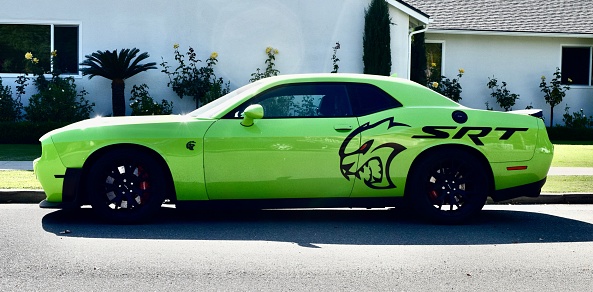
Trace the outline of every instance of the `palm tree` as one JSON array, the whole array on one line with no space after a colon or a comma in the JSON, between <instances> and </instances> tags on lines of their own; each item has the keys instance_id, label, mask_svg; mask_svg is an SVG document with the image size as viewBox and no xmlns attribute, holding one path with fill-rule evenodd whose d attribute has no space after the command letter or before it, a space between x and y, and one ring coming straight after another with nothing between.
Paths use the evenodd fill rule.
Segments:
<instances>
[{"instance_id":1,"label":"palm tree","mask_svg":"<svg viewBox=\"0 0 593 292\"><path fill-rule=\"evenodd\" d=\"M79 65L89 66L81 69L83 76L89 75L89 79L95 76L100 76L112 80L112 107L114 116L125 116L125 98L124 94L125 86L125 79L150 69L157 69L155 62L143 64L138 64L142 61L148 58L149 54L145 52L137 56L139 49L134 48L132 49L122 49L118 54L117 50L111 51L107 50L103 52L99 50L96 52L85 56L86 59Z\"/></svg>"}]
</instances>

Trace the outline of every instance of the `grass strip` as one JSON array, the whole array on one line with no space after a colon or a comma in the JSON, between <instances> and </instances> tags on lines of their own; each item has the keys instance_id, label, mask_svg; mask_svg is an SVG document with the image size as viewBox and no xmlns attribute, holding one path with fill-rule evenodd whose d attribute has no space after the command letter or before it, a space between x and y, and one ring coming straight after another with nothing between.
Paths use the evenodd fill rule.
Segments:
<instances>
[{"instance_id":1,"label":"grass strip","mask_svg":"<svg viewBox=\"0 0 593 292\"><path fill-rule=\"evenodd\" d=\"M593 176L577 175L579 176L548 176L546 183L542 189L542 193L593 193Z\"/></svg>"},{"instance_id":2,"label":"grass strip","mask_svg":"<svg viewBox=\"0 0 593 292\"><path fill-rule=\"evenodd\" d=\"M554 156L552 162L552 167L593 167L593 145L554 145Z\"/></svg>"},{"instance_id":3,"label":"grass strip","mask_svg":"<svg viewBox=\"0 0 593 292\"><path fill-rule=\"evenodd\" d=\"M41 189L41 186L38 180L37 180L33 171L19 170L6 170L4 171L0 171L0 189Z\"/></svg>"}]
</instances>

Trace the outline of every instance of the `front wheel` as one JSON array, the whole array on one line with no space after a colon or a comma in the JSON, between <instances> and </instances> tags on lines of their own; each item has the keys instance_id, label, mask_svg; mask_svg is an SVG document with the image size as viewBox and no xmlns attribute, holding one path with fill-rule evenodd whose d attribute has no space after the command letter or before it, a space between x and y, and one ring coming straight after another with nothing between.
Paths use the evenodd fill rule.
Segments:
<instances>
[{"instance_id":1,"label":"front wheel","mask_svg":"<svg viewBox=\"0 0 593 292\"><path fill-rule=\"evenodd\" d=\"M163 203L167 189L165 172L157 161L149 155L137 150L127 149L117 149L109 152L98 159L91 167L87 177L87 191L92 208L99 216L111 222L124 224L137 223L148 220L155 215Z\"/></svg>"},{"instance_id":2,"label":"front wheel","mask_svg":"<svg viewBox=\"0 0 593 292\"><path fill-rule=\"evenodd\" d=\"M464 222L477 213L483 208L490 190L490 180L487 172L482 162L472 154L458 149L448 149L435 151L422 158L415 166L411 173L408 195L415 208L426 218L436 223L445 224L455 224Z\"/></svg>"}]
</instances>

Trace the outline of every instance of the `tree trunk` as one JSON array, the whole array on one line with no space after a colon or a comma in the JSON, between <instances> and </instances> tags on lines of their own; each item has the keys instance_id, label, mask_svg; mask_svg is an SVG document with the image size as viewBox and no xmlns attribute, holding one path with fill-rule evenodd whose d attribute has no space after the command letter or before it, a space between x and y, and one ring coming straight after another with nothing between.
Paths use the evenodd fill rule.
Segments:
<instances>
[{"instance_id":1,"label":"tree trunk","mask_svg":"<svg viewBox=\"0 0 593 292\"><path fill-rule=\"evenodd\" d=\"M550 122L550 127L553 127L553 121L554 109L553 111L554 107L555 106L551 106Z\"/></svg>"},{"instance_id":2,"label":"tree trunk","mask_svg":"<svg viewBox=\"0 0 593 292\"><path fill-rule=\"evenodd\" d=\"M114 79L111 84L112 88L112 104L113 116L125 116L125 109L126 111L125 102L125 97L124 92L125 88L125 84L123 79Z\"/></svg>"}]
</instances>

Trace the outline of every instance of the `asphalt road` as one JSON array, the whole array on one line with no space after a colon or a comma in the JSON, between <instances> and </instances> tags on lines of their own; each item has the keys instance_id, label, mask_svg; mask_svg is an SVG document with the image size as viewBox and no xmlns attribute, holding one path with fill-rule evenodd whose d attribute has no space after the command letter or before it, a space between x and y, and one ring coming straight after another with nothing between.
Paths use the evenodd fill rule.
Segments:
<instances>
[{"instance_id":1,"label":"asphalt road","mask_svg":"<svg viewBox=\"0 0 593 292\"><path fill-rule=\"evenodd\" d=\"M464 291L590 291L593 284L593 205L488 205L474 223L460 226L438 226L420 222L401 212L390 210L280 210L238 213L234 212L180 213L166 208L155 224L130 226L106 225L93 219L91 209L82 209L73 213L43 209L31 204L1 204L0 209L0 291L215 291L280 291L297 290L320 291Z\"/></svg>"}]
</instances>

